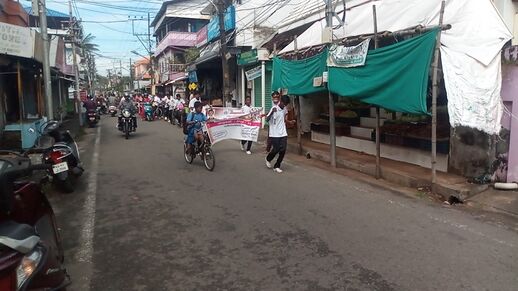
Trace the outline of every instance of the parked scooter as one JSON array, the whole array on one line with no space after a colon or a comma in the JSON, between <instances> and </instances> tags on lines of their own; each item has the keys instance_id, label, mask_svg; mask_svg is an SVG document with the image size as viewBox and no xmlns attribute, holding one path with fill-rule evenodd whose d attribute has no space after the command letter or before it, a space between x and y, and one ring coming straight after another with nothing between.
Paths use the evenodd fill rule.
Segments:
<instances>
[{"instance_id":1,"label":"parked scooter","mask_svg":"<svg viewBox=\"0 0 518 291\"><path fill-rule=\"evenodd\" d=\"M30 159L20 156L13 158L0 157L0 290L10 291L25 290L64 290L71 282L64 266L64 254L61 239L59 235L55 217L52 207L42 191L39 183L26 180L15 182L20 179L31 175L33 170L42 170L47 169L49 165L31 165Z\"/></svg>"},{"instance_id":2,"label":"parked scooter","mask_svg":"<svg viewBox=\"0 0 518 291\"><path fill-rule=\"evenodd\" d=\"M108 113L112 116L110 117L115 117L117 113L117 107L112 105L110 107L109 105Z\"/></svg>"},{"instance_id":3,"label":"parked scooter","mask_svg":"<svg viewBox=\"0 0 518 291\"><path fill-rule=\"evenodd\" d=\"M84 171L80 157L78 146L68 130L64 131L59 129L59 122L55 121L49 121L42 125L43 130L40 131L42 135L37 142L37 150L43 151L42 162L45 164L51 165L53 169L49 170L49 174L52 178L52 182L62 191L66 193L70 193L74 191L74 185L73 180L81 176ZM48 141L49 136L52 140Z\"/></svg>"}]
</instances>

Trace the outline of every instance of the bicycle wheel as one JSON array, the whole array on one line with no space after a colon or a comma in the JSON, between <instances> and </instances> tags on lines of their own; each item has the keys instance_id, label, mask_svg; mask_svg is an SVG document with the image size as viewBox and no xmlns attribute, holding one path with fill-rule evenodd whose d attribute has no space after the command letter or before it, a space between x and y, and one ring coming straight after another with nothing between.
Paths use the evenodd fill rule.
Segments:
<instances>
[{"instance_id":1,"label":"bicycle wheel","mask_svg":"<svg viewBox=\"0 0 518 291\"><path fill-rule=\"evenodd\" d=\"M212 150L211 147L205 147L205 148L203 151L203 158L204 164L207 170L212 171L214 170L216 163L214 155Z\"/></svg>"},{"instance_id":2,"label":"bicycle wheel","mask_svg":"<svg viewBox=\"0 0 518 291\"><path fill-rule=\"evenodd\" d=\"M187 146L184 142L184 157L187 163L192 164L193 160L194 160L194 156L192 154L188 153L187 152Z\"/></svg>"}]
</instances>

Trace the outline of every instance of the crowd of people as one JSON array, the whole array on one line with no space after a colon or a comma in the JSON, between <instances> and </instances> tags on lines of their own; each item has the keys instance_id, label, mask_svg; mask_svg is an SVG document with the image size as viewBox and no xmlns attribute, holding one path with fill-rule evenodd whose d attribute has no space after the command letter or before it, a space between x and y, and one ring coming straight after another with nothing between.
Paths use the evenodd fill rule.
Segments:
<instances>
[{"instance_id":1,"label":"crowd of people","mask_svg":"<svg viewBox=\"0 0 518 291\"><path fill-rule=\"evenodd\" d=\"M153 119L161 119L186 128L186 142L188 150L192 150L194 143L199 142L203 137L203 129L202 124L211 120L205 113L209 111L202 102L199 92L193 92L187 102L179 93L174 96L166 95L162 97L145 94L136 94L132 96L128 94L118 97L114 95L102 96L97 97L95 102L89 98L86 106L92 107L99 102L109 105L116 105L121 112L125 109L130 110L131 114L138 115L142 120L146 120L145 106L152 106ZM275 90L272 94L272 107L268 113L262 115L268 123L268 137L266 147L267 155L265 159L266 166L277 173L283 173L281 167L287 148L287 125L296 122L292 120L288 120L288 111L287 107L290 102L289 96L279 94ZM251 155L253 142L244 140L240 142L242 151L246 152L246 154ZM251 98L247 97L242 107L244 113L248 114L252 111ZM135 116L135 129L137 124ZM277 157L275 163L272 161Z\"/></svg>"}]
</instances>

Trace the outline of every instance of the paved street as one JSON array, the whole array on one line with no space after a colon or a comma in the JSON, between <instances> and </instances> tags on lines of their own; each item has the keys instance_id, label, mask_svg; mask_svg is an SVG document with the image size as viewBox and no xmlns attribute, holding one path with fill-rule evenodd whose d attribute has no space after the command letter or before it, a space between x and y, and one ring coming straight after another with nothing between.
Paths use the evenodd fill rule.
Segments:
<instances>
[{"instance_id":1,"label":"paved street","mask_svg":"<svg viewBox=\"0 0 518 291\"><path fill-rule=\"evenodd\" d=\"M275 174L264 166L263 149L256 146L254 154L250 157L241 152L237 142L225 142L214 146L217 163L214 173L206 171L199 159L189 166L183 159L181 130L164 122L140 123L137 133L126 140L115 128L115 118L104 117L99 129L88 129L80 145L85 150L82 157L87 165L87 171L81 179L77 193L66 195L52 195L65 243L67 265L74 281L71 290L394 290L518 290L518 235L516 230L478 215L399 195L314 167L305 165L288 154L284 174Z\"/></svg>"}]
</instances>

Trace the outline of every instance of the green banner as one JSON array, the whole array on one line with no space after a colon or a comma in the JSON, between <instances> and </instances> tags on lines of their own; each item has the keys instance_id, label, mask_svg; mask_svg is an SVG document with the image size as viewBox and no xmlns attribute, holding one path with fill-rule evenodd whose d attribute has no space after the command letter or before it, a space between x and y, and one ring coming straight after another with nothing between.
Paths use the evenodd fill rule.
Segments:
<instances>
[{"instance_id":1,"label":"green banner","mask_svg":"<svg viewBox=\"0 0 518 291\"><path fill-rule=\"evenodd\" d=\"M319 54L309 58L301 60L285 60L277 57L273 59L273 70L272 89L277 90L280 88L288 90L288 94L293 95L304 95L322 91L325 91L326 89L321 80L324 72L327 71L327 50ZM315 78L320 78L320 81L315 82Z\"/></svg>"},{"instance_id":2,"label":"green banner","mask_svg":"<svg viewBox=\"0 0 518 291\"><path fill-rule=\"evenodd\" d=\"M339 95L359 100L366 103L376 105L393 111L416 114L428 114L426 100L429 71L434 50L436 37L438 31L437 29L417 37L375 50L368 51L365 67L345 68L329 67L329 90Z\"/></svg>"}]
</instances>

